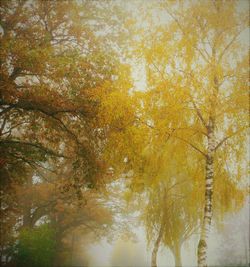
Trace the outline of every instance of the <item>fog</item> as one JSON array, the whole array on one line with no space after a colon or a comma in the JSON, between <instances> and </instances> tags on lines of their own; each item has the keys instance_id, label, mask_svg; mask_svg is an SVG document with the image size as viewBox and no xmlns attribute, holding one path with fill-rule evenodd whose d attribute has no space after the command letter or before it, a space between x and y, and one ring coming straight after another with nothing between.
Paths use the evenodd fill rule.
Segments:
<instances>
[{"instance_id":1,"label":"fog","mask_svg":"<svg viewBox=\"0 0 250 267\"><path fill-rule=\"evenodd\" d=\"M97 0L0 0L0 265L4 267L192 267L244 267L249 264L249 141L249 5L249 1L235 1L209 0L195 1L129 0Z\"/></svg>"},{"instance_id":2,"label":"fog","mask_svg":"<svg viewBox=\"0 0 250 267\"><path fill-rule=\"evenodd\" d=\"M249 207L249 200L247 200L244 206L239 212L226 216L223 225L220 229L212 228L209 240L209 250L208 254L210 266L248 266L249 262ZM129 240L116 239L110 243L104 240L88 247L89 262L91 267L104 267L121 266L142 267L151 266L151 250L147 245L144 229L140 227L138 228L132 228L132 229L136 236L136 242ZM196 266L196 255L198 239L198 233L192 236L182 247L182 260L183 266L189 267ZM161 247L158 256L158 266L167 267L174 267L174 258L172 254L168 249Z\"/></svg>"}]
</instances>

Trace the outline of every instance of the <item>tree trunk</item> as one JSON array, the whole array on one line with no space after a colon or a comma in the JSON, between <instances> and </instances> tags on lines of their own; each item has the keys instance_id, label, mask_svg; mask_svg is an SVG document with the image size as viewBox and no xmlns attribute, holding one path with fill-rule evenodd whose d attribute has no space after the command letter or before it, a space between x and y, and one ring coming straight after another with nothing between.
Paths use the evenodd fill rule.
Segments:
<instances>
[{"instance_id":1,"label":"tree trunk","mask_svg":"<svg viewBox=\"0 0 250 267\"><path fill-rule=\"evenodd\" d=\"M30 228L32 227L31 218L31 212L30 207L25 207L23 214L23 223L22 228Z\"/></svg>"},{"instance_id":2,"label":"tree trunk","mask_svg":"<svg viewBox=\"0 0 250 267\"><path fill-rule=\"evenodd\" d=\"M59 229L54 226L56 230L55 241L56 245L55 247L56 249L53 262L53 267L57 267L62 265L62 258L61 258L63 250L64 250L64 246L62 241L63 237L62 238L62 233ZM52 221L52 223L55 223L55 221Z\"/></svg>"},{"instance_id":3,"label":"tree trunk","mask_svg":"<svg viewBox=\"0 0 250 267\"><path fill-rule=\"evenodd\" d=\"M175 248L173 252L175 260L175 267L182 267L181 256L181 247L179 246Z\"/></svg>"},{"instance_id":4,"label":"tree trunk","mask_svg":"<svg viewBox=\"0 0 250 267\"><path fill-rule=\"evenodd\" d=\"M160 228L158 236L154 244L154 247L152 253L151 263L151 267L157 267L157 255L160 243L163 235L164 229L164 223L162 223Z\"/></svg>"},{"instance_id":5,"label":"tree trunk","mask_svg":"<svg viewBox=\"0 0 250 267\"><path fill-rule=\"evenodd\" d=\"M31 228L33 227L32 222L32 216L31 212L32 204L32 199L26 196L25 199L25 201L23 205L23 221L22 228ZM32 175L29 175L27 178L26 184L25 187L28 188L32 188Z\"/></svg>"},{"instance_id":6,"label":"tree trunk","mask_svg":"<svg viewBox=\"0 0 250 267\"><path fill-rule=\"evenodd\" d=\"M71 266L74 266L73 262L74 264L74 251L75 239L75 235L73 231L72 235L71 246Z\"/></svg>"},{"instance_id":7,"label":"tree trunk","mask_svg":"<svg viewBox=\"0 0 250 267\"><path fill-rule=\"evenodd\" d=\"M201 231L201 234L198 246L198 266L201 267L207 267L207 243L212 217L212 202L213 190L214 168L214 158L215 140L214 133L213 120L210 119L210 122L208 128L208 145L206 161L205 187L205 203L203 219Z\"/></svg>"}]
</instances>

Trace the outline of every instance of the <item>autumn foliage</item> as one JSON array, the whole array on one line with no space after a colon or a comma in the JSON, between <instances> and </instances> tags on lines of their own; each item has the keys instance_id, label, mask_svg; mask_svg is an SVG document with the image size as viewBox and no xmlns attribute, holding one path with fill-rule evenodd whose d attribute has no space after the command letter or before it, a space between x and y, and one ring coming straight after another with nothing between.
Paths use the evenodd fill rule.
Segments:
<instances>
[{"instance_id":1,"label":"autumn foliage","mask_svg":"<svg viewBox=\"0 0 250 267\"><path fill-rule=\"evenodd\" d=\"M152 249L151 266L156 267L158 250L161 245L170 249L174 256L176 266L184 265L181 255L182 246L195 233L199 232L199 241L197 245L197 263L199 267L207 267L208 239L212 224L219 228L227 216L241 209L247 197L247 151L249 54L246 39L249 17L241 1L146 1L139 16L135 7L139 7L141 2L130 0L126 5L120 1L54 1L0 0L0 194L1 202L0 235L0 253L2 266L59 266L74 265L74 253L91 243L117 235L117 229L125 233L120 215L127 215L121 204L131 205L132 212L138 212L138 221L145 229L148 247ZM83 264L87 266L88 262L84 255ZM116 183L121 187L115 190Z\"/></svg>"}]
</instances>

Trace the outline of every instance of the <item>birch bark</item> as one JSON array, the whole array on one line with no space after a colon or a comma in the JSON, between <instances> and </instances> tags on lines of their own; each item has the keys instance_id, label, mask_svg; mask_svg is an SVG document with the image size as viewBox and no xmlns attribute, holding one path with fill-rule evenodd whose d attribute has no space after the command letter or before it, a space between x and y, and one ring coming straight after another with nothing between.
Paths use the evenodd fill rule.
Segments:
<instances>
[{"instance_id":1,"label":"birch bark","mask_svg":"<svg viewBox=\"0 0 250 267\"><path fill-rule=\"evenodd\" d=\"M205 182L205 203L203 219L201 231L201 235L198 246L198 266L201 267L207 267L207 243L211 224L212 218L212 211L213 193L214 171L214 158L215 146L214 125L213 121L210 117L208 128L208 141L206 161Z\"/></svg>"}]
</instances>

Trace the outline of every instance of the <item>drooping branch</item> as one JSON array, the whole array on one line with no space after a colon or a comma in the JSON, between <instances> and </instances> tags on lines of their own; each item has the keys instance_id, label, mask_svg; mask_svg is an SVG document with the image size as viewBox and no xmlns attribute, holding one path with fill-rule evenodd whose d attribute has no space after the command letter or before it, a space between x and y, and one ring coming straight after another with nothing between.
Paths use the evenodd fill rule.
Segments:
<instances>
[{"instance_id":1,"label":"drooping branch","mask_svg":"<svg viewBox=\"0 0 250 267\"><path fill-rule=\"evenodd\" d=\"M215 151L227 141L227 140L236 135L240 132L245 130L247 128L245 127L242 128L237 131L236 131L229 135L225 137L220 141L218 143L215 147L214 151L215 149Z\"/></svg>"},{"instance_id":2,"label":"drooping branch","mask_svg":"<svg viewBox=\"0 0 250 267\"><path fill-rule=\"evenodd\" d=\"M197 114L197 115L205 128L207 129L208 126L203 116L200 111L200 110L195 102L194 98L191 94L190 92L189 94L188 94L191 100L193 106ZM178 70L183 73L184 73L184 74L189 76L193 81L195 78L192 72L191 73L187 72L186 72L183 70Z\"/></svg>"},{"instance_id":3,"label":"drooping branch","mask_svg":"<svg viewBox=\"0 0 250 267\"><path fill-rule=\"evenodd\" d=\"M227 51L231 46L237 39L239 36L245 29L240 29L242 30L239 30L229 42L225 47L223 51L221 53L218 59L218 62L220 62Z\"/></svg>"},{"instance_id":4,"label":"drooping branch","mask_svg":"<svg viewBox=\"0 0 250 267\"><path fill-rule=\"evenodd\" d=\"M24 146L28 147L32 147L42 151L47 154L57 157L65 158L69 158L68 157L62 154L56 152L50 149L45 147L42 145L38 143L34 143L21 141L15 140L1 140L0 143L0 145L9 144Z\"/></svg>"},{"instance_id":5,"label":"drooping branch","mask_svg":"<svg viewBox=\"0 0 250 267\"><path fill-rule=\"evenodd\" d=\"M40 173L38 174L43 177L41 178L45 178L46 181L48 182L44 176L41 172L38 171L38 168L44 169L46 171L53 172L51 173L56 173L55 170L53 170L44 166L43 165L38 163L37 161L30 159L27 158L16 154L17 153L11 153L10 155L18 160L20 160L26 163L36 170L36 171Z\"/></svg>"},{"instance_id":6,"label":"drooping branch","mask_svg":"<svg viewBox=\"0 0 250 267\"><path fill-rule=\"evenodd\" d=\"M5 106L7 107L1 111L0 114L1 115L12 109L20 109L28 111L38 111L48 116L53 116L57 115L61 113L81 113L82 115L86 115L86 114L83 109L66 109L52 110L50 111L47 109L39 107L36 103L21 101L23 100L19 100L19 102L15 103L9 103L3 100L0 100L0 105Z\"/></svg>"},{"instance_id":7,"label":"drooping branch","mask_svg":"<svg viewBox=\"0 0 250 267\"><path fill-rule=\"evenodd\" d=\"M188 37L186 31L185 31L177 18L169 11L168 7L164 6L165 9L168 14L176 23L181 31L184 37L185 36L187 39ZM201 48L200 50L197 46L193 46L194 49L199 52L199 53L204 60L205 61L210 64L210 62L201 50Z\"/></svg>"},{"instance_id":8,"label":"drooping branch","mask_svg":"<svg viewBox=\"0 0 250 267\"><path fill-rule=\"evenodd\" d=\"M13 129L14 129L21 125L29 123L27 122L23 121L25 122L21 122L14 125L10 127L7 131L3 132L2 131L1 129L0 132L0 136L2 136L8 134L8 136L11 135ZM4 123L2 126L4 127Z\"/></svg>"},{"instance_id":9,"label":"drooping branch","mask_svg":"<svg viewBox=\"0 0 250 267\"><path fill-rule=\"evenodd\" d=\"M205 157L207 157L207 154L200 149L198 147L187 140L178 136L173 136L173 137L178 139L184 142L189 145L194 149L204 156Z\"/></svg>"},{"instance_id":10,"label":"drooping branch","mask_svg":"<svg viewBox=\"0 0 250 267\"><path fill-rule=\"evenodd\" d=\"M72 114L80 112L82 115L84 111L80 110L80 111L76 109L65 109L50 111L48 111L38 106L34 106L33 104L24 104L19 102L15 104L12 104L6 103L3 101L1 101L0 104L8 105L9 106L0 113L2 115L1 113L4 113L12 109L20 109L28 111L32 111L40 113L58 122L61 129L64 131L74 139L78 145L82 145L75 133L74 133L69 129L68 128L62 120L55 115L57 115L61 113L70 113Z\"/></svg>"},{"instance_id":11,"label":"drooping branch","mask_svg":"<svg viewBox=\"0 0 250 267\"><path fill-rule=\"evenodd\" d=\"M207 157L206 153L204 152L196 146L190 142L185 139L182 138L176 135L173 135L173 133L174 133L176 129L173 128L171 133L168 133L167 131L168 138L172 136L173 137L178 139L188 144L189 145L204 156L205 157ZM158 129L152 125L148 124L148 123L141 120L140 121L148 127L152 129L160 131L158 130L160 129Z\"/></svg>"}]
</instances>

